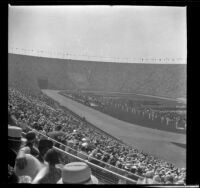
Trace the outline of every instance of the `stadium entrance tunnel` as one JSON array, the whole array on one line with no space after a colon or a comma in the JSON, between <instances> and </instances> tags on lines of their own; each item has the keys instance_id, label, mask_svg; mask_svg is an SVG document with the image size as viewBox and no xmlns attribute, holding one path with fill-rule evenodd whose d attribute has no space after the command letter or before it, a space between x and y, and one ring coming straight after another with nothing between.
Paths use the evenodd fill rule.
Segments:
<instances>
[{"instance_id":1,"label":"stadium entrance tunnel","mask_svg":"<svg viewBox=\"0 0 200 188\"><path fill-rule=\"evenodd\" d=\"M49 78L38 78L37 81L38 85L40 89L48 89L49 84L48 79Z\"/></svg>"}]
</instances>

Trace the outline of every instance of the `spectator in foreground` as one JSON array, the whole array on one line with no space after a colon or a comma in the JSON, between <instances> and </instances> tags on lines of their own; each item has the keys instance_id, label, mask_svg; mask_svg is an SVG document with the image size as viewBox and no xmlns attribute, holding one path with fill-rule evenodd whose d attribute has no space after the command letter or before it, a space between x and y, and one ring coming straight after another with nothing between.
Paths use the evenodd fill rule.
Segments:
<instances>
[{"instance_id":1,"label":"spectator in foreground","mask_svg":"<svg viewBox=\"0 0 200 188\"><path fill-rule=\"evenodd\" d=\"M62 172L62 178L56 183L61 184L98 184L98 179L94 176L92 175L90 167L85 163L83 162L74 162L67 164L63 167Z\"/></svg>"},{"instance_id":2,"label":"spectator in foreground","mask_svg":"<svg viewBox=\"0 0 200 188\"><path fill-rule=\"evenodd\" d=\"M23 158L25 158L26 162L26 163L23 167L22 169L20 165L18 165L20 164L16 162L14 169L16 174L18 177L21 176L30 176L32 180L33 179L34 179L37 174L43 167L41 163L40 163L38 159L33 156L29 154L24 154Z\"/></svg>"},{"instance_id":3,"label":"spectator in foreground","mask_svg":"<svg viewBox=\"0 0 200 188\"><path fill-rule=\"evenodd\" d=\"M57 183L57 182L61 177L61 168L60 168L55 165L60 163L60 154L53 148L51 149L49 149L45 155L44 160L49 163L48 164L45 168L46 169L41 169L41 170L37 175L33 181L32 183L35 184L37 183L42 184L46 183L49 184L53 184Z\"/></svg>"},{"instance_id":4,"label":"spectator in foreground","mask_svg":"<svg viewBox=\"0 0 200 188\"><path fill-rule=\"evenodd\" d=\"M9 125L8 128L8 164L12 167L14 168L15 164L15 162L17 155L22 143L26 142L26 139L24 138L22 138L22 129L20 127L12 126Z\"/></svg>"},{"instance_id":5,"label":"spectator in foreground","mask_svg":"<svg viewBox=\"0 0 200 188\"><path fill-rule=\"evenodd\" d=\"M19 182L19 178L18 177L15 173L13 167L11 167L8 163L8 184L17 183Z\"/></svg>"}]
</instances>

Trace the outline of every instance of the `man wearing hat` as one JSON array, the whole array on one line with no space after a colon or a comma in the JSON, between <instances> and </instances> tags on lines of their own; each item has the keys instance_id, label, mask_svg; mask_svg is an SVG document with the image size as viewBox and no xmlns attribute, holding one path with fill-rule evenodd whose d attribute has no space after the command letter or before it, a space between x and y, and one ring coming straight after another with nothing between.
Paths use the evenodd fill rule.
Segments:
<instances>
[{"instance_id":1,"label":"man wearing hat","mask_svg":"<svg viewBox=\"0 0 200 188\"><path fill-rule=\"evenodd\" d=\"M131 173L135 174L137 171L137 167L136 166L132 166L130 170L131 172Z\"/></svg>"},{"instance_id":2,"label":"man wearing hat","mask_svg":"<svg viewBox=\"0 0 200 188\"><path fill-rule=\"evenodd\" d=\"M88 143L84 142L86 143L82 143L81 148L81 149L77 154L77 156L85 160L88 160L88 154L86 149L88 145Z\"/></svg>"},{"instance_id":3,"label":"man wearing hat","mask_svg":"<svg viewBox=\"0 0 200 188\"><path fill-rule=\"evenodd\" d=\"M22 130L20 127L12 126L8 126L8 139L9 143L8 152L8 164L13 167L14 167L14 172L15 172L17 176L21 176L26 175L30 176L32 178L35 176L42 166L41 165L39 161L33 156L29 154L25 154L24 150L22 149L20 149L21 143L26 142L26 139L22 138Z\"/></svg>"},{"instance_id":4,"label":"man wearing hat","mask_svg":"<svg viewBox=\"0 0 200 188\"><path fill-rule=\"evenodd\" d=\"M8 122L10 125L17 126L17 122L15 117L9 113L8 114Z\"/></svg>"},{"instance_id":5,"label":"man wearing hat","mask_svg":"<svg viewBox=\"0 0 200 188\"><path fill-rule=\"evenodd\" d=\"M90 167L85 163L83 162L74 162L67 164L63 167L62 172L62 178L56 183L61 184L98 184L98 179L94 176L92 175Z\"/></svg>"},{"instance_id":6,"label":"man wearing hat","mask_svg":"<svg viewBox=\"0 0 200 188\"><path fill-rule=\"evenodd\" d=\"M26 142L26 139L24 138L22 138L22 130L21 128L16 126L12 126L8 125L8 164L12 167L16 166L15 165L15 161L20 148L21 144Z\"/></svg>"}]
</instances>

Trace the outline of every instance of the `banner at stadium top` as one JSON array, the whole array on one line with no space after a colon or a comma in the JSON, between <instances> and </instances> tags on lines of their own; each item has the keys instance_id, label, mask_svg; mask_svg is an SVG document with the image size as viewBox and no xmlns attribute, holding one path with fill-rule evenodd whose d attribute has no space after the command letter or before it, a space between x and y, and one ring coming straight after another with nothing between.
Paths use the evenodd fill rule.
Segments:
<instances>
[{"instance_id":1,"label":"banner at stadium top","mask_svg":"<svg viewBox=\"0 0 200 188\"><path fill-rule=\"evenodd\" d=\"M23 55L41 57L53 58L62 59L70 59L77 60L96 61L122 63L135 63L154 64L187 64L187 59L183 58L177 58L159 57L157 58L153 57L149 58L141 57L134 58L118 57L107 57L97 56L82 54L77 54L64 52L56 51L33 50L27 49L13 48L9 48L9 53Z\"/></svg>"}]
</instances>

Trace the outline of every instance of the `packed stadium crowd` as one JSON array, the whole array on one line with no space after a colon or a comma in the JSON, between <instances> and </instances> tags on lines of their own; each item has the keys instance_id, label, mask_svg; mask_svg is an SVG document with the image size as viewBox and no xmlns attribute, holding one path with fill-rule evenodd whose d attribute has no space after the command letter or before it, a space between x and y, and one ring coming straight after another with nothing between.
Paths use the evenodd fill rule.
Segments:
<instances>
[{"instance_id":1,"label":"packed stadium crowd","mask_svg":"<svg viewBox=\"0 0 200 188\"><path fill-rule=\"evenodd\" d=\"M123 120L128 121L126 116L123 117L123 112L130 113L132 117L130 121L137 124L153 128L161 129L170 131L175 132L181 132L185 133L186 129L186 114L184 108L182 110L177 108L169 109L171 108L160 104L157 105L155 102L151 101L148 102L123 99L124 98L118 98L106 96L92 96L79 92L70 93L70 94L63 92L59 92L62 94L74 100L83 104L94 108L98 110L109 114L115 117L120 118ZM121 115L115 115L115 109L122 111Z\"/></svg>"},{"instance_id":2,"label":"packed stadium crowd","mask_svg":"<svg viewBox=\"0 0 200 188\"><path fill-rule=\"evenodd\" d=\"M34 95L31 91L19 90L15 88L9 88L8 113L9 114L8 121L9 158L8 161L8 183L91 183L98 184L98 179L92 173L88 165L84 163L73 161L73 158L60 155L53 146L61 149L97 165L115 172L120 173L120 169L127 172L127 174L135 174L138 178L137 183L142 184L180 184L185 185L186 177L186 169L176 167L172 164L153 156L138 149L120 142L112 137L105 134L94 127L88 125L86 120L77 117L60 107L59 104L42 93ZM58 142L54 142L50 139L46 139L47 136L56 140ZM42 134L36 134L35 130ZM82 171L82 175L80 172L75 171Z\"/></svg>"}]
</instances>

